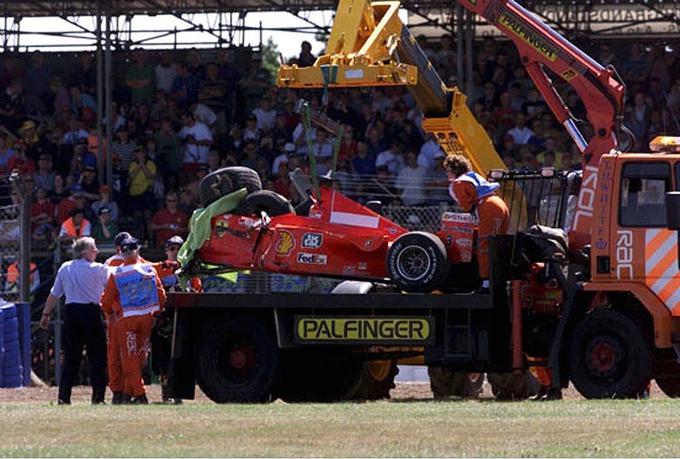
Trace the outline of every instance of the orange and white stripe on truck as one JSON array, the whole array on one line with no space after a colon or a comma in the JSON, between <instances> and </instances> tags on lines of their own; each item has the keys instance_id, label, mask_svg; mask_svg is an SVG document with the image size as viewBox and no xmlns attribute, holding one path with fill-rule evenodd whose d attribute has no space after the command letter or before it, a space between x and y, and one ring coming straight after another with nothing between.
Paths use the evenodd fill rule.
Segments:
<instances>
[{"instance_id":1,"label":"orange and white stripe on truck","mask_svg":"<svg viewBox=\"0 0 680 459\"><path fill-rule=\"evenodd\" d=\"M658 297L674 315L680 315L680 271L678 267L678 261L677 232L664 229L648 229L645 233L645 283Z\"/></svg>"}]
</instances>

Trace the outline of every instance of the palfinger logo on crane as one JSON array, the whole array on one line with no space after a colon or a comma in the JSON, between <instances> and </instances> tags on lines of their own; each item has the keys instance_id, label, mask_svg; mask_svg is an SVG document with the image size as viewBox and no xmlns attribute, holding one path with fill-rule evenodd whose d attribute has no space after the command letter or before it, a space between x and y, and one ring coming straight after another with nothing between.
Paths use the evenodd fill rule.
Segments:
<instances>
[{"instance_id":1,"label":"palfinger logo on crane","mask_svg":"<svg viewBox=\"0 0 680 459\"><path fill-rule=\"evenodd\" d=\"M557 52L547 44L540 39L539 37L523 24L519 21L506 14L501 14L498 18L498 23L513 33L549 60L553 62L557 60Z\"/></svg>"},{"instance_id":2,"label":"palfinger logo on crane","mask_svg":"<svg viewBox=\"0 0 680 459\"><path fill-rule=\"evenodd\" d=\"M420 344L431 342L434 337L432 333L434 325L432 317L315 317L295 316L295 337L298 342L311 343L342 344L363 343L396 343L405 344L409 343Z\"/></svg>"},{"instance_id":3,"label":"palfinger logo on crane","mask_svg":"<svg viewBox=\"0 0 680 459\"><path fill-rule=\"evenodd\" d=\"M680 272L678 264L677 232L664 229L648 229L645 233L645 283L659 298L674 315L680 315Z\"/></svg>"}]
</instances>

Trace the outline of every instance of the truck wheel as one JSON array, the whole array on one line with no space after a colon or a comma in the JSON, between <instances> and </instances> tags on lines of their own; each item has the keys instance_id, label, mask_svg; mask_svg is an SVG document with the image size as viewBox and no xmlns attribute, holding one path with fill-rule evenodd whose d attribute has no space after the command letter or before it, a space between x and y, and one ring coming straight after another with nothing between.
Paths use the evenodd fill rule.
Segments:
<instances>
[{"instance_id":1,"label":"truck wheel","mask_svg":"<svg viewBox=\"0 0 680 459\"><path fill-rule=\"evenodd\" d=\"M237 166L233 166L216 170L203 178L199 185L200 202L204 208L221 197L242 188L246 188L249 194L262 189L261 181L259 176L256 171L247 167Z\"/></svg>"},{"instance_id":2,"label":"truck wheel","mask_svg":"<svg viewBox=\"0 0 680 459\"><path fill-rule=\"evenodd\" d=\"M250 216L254 215L259 216L262 211L266 212L271 217L292 213L295 214L295 210L289 201L283 196L271 190L260 190L248 194L241 202L234 211L234 214Z\"/></svg>"},{"instance_id":3,"label":"truck wheel","mask_svg":"<svg viewBox=\"0 0 680 459\"><path fill-rule=\"evenodd\" d=\"M349 400L377 400L390 398L390 392L395 386L394 380L399 371L395 360L377 360L364 362L356 383L352 393L347 395Z\"/></svg>"},{"instance_id":4,"label":"truck wheel","mask_svg":"<svg viewBox=\"0 0 680 459\"><path fill-rule=\"evenodd\" d=\"M622 313L611 310L599 310L586 315L575 328L571 339L570 378L577 390L586 398L635 398L643 395L651 378L652 356L650 345L640 329L632 320Z\"/></svg>"},{"instance_id":5,"label":"truck wheel","mask_svg":"<svg viewBox=\"0 0 680 459\"><path fill-rule=\"evenodd\" d=\"M270 401L272 384L276 373L278 361L277 349L264 325L252 319L230 319L224 322L215 323L207 327L198 348L196 379L201 390L213 401L219 403L235 402L244 403L260 403Z\"/></svg>"},{"instance_id":6,"label":"truck wheel","mask_svg":"<svg viewBox=\"0 0 680 459\"><path fill-rule=\"evenodd\" d=\"M430 292L442 286L448 277L449 265L446 249L442 241L435 235L424 232L409 232L398 237L392 244L387 253L387 270L396 287L402 290L410 292Z\"/></svg>"},{"instance_id":7,"label":"truck wheel","mask_svg":"<svg viewBox=\"0 0 680 459\"><path fill-rule=\"evenodd\" d=\"M428 373L430 380L430 385L435 399L440 399L452 397L471 398L478 398L482 391L484 376L482 373L474 373L456 372L444 366L428 366Z\"/></svg>"},{"instance_id":8,"label":"truck wheel","mask_svg":"<svg viewBox=\"0 0 680 459\"><path fill-rule=\"evenodd\" d=\"M489 373L487 376L493 394L497 400L524 400L538 393L538 383L531 373L527 372L523 374L505 373Z\"/></svg>"}]
</instances>

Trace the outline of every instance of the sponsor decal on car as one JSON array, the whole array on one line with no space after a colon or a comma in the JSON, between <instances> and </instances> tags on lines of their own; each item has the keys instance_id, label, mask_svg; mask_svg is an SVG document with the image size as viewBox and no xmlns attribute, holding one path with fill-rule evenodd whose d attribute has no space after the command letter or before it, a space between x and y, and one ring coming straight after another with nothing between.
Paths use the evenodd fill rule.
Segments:
<instances>
[{"instance_id":1,"label":"sponsor decal on car","mask_svg":"<svg viewBox=\"0 0 680 459\"><path fill-rule=\"evenodd\" d=\"M277 255L285 256L289 255L295 246L295 240L292 234L288 231L279 231L279 238L275 246L275 250Z\"/></svg>"},{"instance_id":2,"label":"sponsor decal on car","mask_svg":"<svg viewBox=\"0 0 680 459\"><path fill-rule=\"evenodd\" d=\"M322 265L326 265L327 263L328 256L325 254L299 252L297 255L297 261L299 264Z\"/></svg>"},{"instance_id":3,"label":"sponsor decal on car","mask_svg":"<svg viewBox=\"0 0 680 459\"><path fill-rule=\"evenodd\" d=\"M358 269L364 271L362 270L367 270L367 263L365 262L359 262L358 265Z\"/></svg>"},{"instance_id":4,"label":"sponsor decal on car","mask_svg":"<svg viewBox=\"0 0 680 459\"><path fill-rule=\"evenodd\" d=\"M320 248L323 244L323 235L320 233L305 233L302 238L301 247L307 249L316 249Z\"/></svg>"},{"instance_id":5,"label":"sponsor decal on car","mask_svg":"<svg viewBox=\"0 0 680 459\"><path fill-rule=\"evenodd\" d=\"M215 227L215 232L217 236L218 237L222 238L227 231L228 229L228 222L223 219L220 219L216 222Z\"/></svg>"},{"instance_id":6,"label":"sponsor decal on car","mask_svg":"<svg viewBox=\"0 0 680 459\"><path fill-rule=\"evenodd\" d=\"M360 342L385 343L410 343L423 344L431 341L433 337L434 323L434 317L321 317L295 316L295 337L298 342L344 343L348 344Z\"/></svg>"}]
</instances>

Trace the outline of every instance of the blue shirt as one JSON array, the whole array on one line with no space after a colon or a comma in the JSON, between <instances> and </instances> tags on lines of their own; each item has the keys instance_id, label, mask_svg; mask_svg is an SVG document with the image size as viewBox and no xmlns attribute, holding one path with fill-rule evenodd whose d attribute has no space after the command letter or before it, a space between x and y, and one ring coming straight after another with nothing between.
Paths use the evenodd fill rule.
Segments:
<instances>
[{"instance_id":1,"label":"blue shirt","mask_svg":"<svg viewBox=\"0 0 680 459\"><path fill-rule=\"evenodd\" d=\"M54 296L58 298L65 295L66 299L66 304L75 303L89 303L100 304L100 300L108 278L108 268L103 264L95 262L90 262L84 259L77 259L63 263L59 269L53 286L50 293Z\"/></svg>"}]
</instances>

